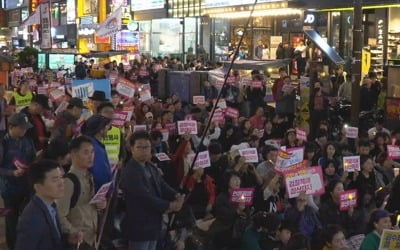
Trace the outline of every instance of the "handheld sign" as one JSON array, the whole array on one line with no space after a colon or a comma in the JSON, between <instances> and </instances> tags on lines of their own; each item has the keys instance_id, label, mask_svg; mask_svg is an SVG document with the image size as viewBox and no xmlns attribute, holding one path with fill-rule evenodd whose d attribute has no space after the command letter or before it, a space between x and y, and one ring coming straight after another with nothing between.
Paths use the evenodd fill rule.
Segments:
<instances>
[{"instance_id":1,"label":"handheld sign","mask_svg":"<svg viewBox=\"0 0 400 250\"><path fill-rule=\"evenodd\" d=\"M263 84L262 81L256 80L255 80L251 82L251 87L254 88L262 88Z\"/></svg>"},{"instance_id":2,"label":"handheld sign","mask_svg":"<svg viewBox=\"0 0 400 250\"><path fill-rule=\"evenodd\" d=\"M221 108L217 108L219 109L216 109L212 118L213 123L214 122L221 123L221 124L225 122L224 115L224 113L222 109Z\"/></svg>"},{"instance_id":3,"label":"handheld sign","mask_svg":"<svg viewBox=\"0 0 400 250\"><path fill-rule=\"evenodd\" d=\"M343 162L344 170L348 172L360 171L360 156L346 156L348 157L343 157Z\"/></svg>"},{"instance_id":4,"label":"handheld sign","mask_svg":"<svg viewBox=\"0 0 400 250\"><path fill-rule=\"evenodd\" d=\"M108 183L102 185L95 195L94 196L90 201L89 204L95 204L102 201L106 199L106 196L110 189L112 184L112 182L108 182Z\"/></svg>"},{"instance_id":5,"label":"handheld sign","mask_svg":"<svg viewBox=\"0 0 400 250\"><path fill-rule=\"evenodd\" d=\"M194 169L199 168L206 168L211 166L210 156L209 155L209 151L203 151L198 154L198 156L194 165ZM189 157L189 162L192 163L195 156L195 154L190 154Z\"/></svg>"},{"instance_id":6,"label":"handheld sign","mask_svg":"<svg viewBox=\"0 0 400 250\"><path fill-rule=\"evenodd\" d=\"M165 161L169 161L171 160L169 156L167 154L163 153L156 153L155 156L158 160L162 162Z\"/></svg>"},{"instance_id":7,"label":"handheld sign","mask_svg":"<svg viewBox=\"0 0 400 250\"><path fill-rule=\"evenodd\" d=\"M400 148L399 146L391 145L387 145L388 154L388 158L394 160L396 160L400 159Z\"/></svg>"},{"instance_id":8,"label":"handheld sign","mask_svg":"<svg viewBox=\"0 0 400 250\"><path fill-rule=\"evenodd\" d=\"M133 98L135 93L135 85L126 79L120 78L119 80L118 78L118 83L116 87L116 91L122 96L128 98Z\"/></svg>"},{"instance_id":9,"label":"handheld sign","mask_svg":"<svg viewBox=\"0 0 400 250\"><path fill-rule=\"evenodd\" d=\"M246 86L250 86L252 82L252 79L247 77L243 77L241 80L242 85Z\"/></svg>"},{"instance_id":10,"label":"handheld sign","mask_svg":"<svg viewBox=\"0 0 400 250\"><path fill-rule=\"evenodd\" d=\"M399 250L400 248L400 230L390 230L384 229L380 239L380 243L379 250Z\"/></svg>"},{"instance_id":11,"label":"handheld sign","mask_svg":"<svg viewBox=\"0 0 400 250\"><path fill-rule=\"evenodd\" d=\"M239 111L236 109L231 107L227 107L225 111L225 116L228 117L232 118L233 119L237 119L239 116Z\"/></svg>"},{"instance_id":12,"label":"handheld sign","mask_svg":"<svg viewBox=\"0 0 400 250\"><path fill-rule=\"evenodd\" d=\"M140 91L140 99L143 103L144 102L151 100L152 98L151 94L149 90L143 90L145 91Z\"/></svg>"},{"instance_id":13,"label":"handheld sign","mask_svg":"<svg viewBox=\"0 0 400 250\"><path fill-rule=\"evenodd\" d=\"M239 152L240 156L244 157L246 163L258 163L259 159L258 160L258 155L257 148L248 148L246 149L240 149Z\"/></svg>"},{"instance_id":14,"label":"handheld sign","mask_svg":"<svg viewBox=\"0 0 400 250\"><path fill-rule=\"evenodd\" d=\"M165 124L165 127L164 128L169 131L170 134L175 134L176 132L176 124L174 123L168 123L170 124Z\"/></svg>"},{"instance_id":15,"label":"handheld sign","mask_svg":"<svg viewBox=\"0 0 400 250\"><path fill-rule=\"evenodd\" d=\"M162 136L163 136L162 141L167 142L169 137L169 131L165 129L163 129L161 130Z\"/></svg>"},{"instance_id":16,"label":"handheld sign","mask_svg":"<svg viewBox=\"0 0 400 250\"><path fill-rule=\"evenodd\" d=\"M301 192L305 192L306 194L315 195L321 195L325 193L325 188L324 186L322 170L320 166L316 166L318 167L313 167L300 169L296 169L285 173L285 183L289 198L294 198L299 196Z\"/></svg>"},{"instance_id":17,"label":"handheld sign","mask_svg":"<svg viewBox=\"0 0 400 250\"><path fill-rule=\"evenodd\" d=\"M20 169L25 170L29 168L29 165L24 161L17 158L14 158L13 160L13 164L16 165L14 166Z\"/></svg>"},{"instance_id":18,"label":"handheld sign","mask_svg":"<svg viewBox=\"0 0 400 250\"><path fill-rule=\"evenodd\" d=\"M193 96L193 103L194 105L201 104L205 104L205 96Z\"/></svg>"},{"instance_id":19,"label":"handheld sign","mask_svg":"<svg viewBox=\"0 0 400 250\"><path fill-rule=\"evenodd\" d=\"M348 190L340 193L340 211L346 211L350 209L352 207L357 207L357 190L353 189L355 190Z\"/></svg>"},{"instance_id":20,"label":"handheld sign","mask_svg":"<svg viewBox=\"0 0 400 250\"><path fill-rule=\"evenodd\" d=\"M276 171L283 173L300 167L304 159L304 147L299 147L295 148L292 148L285 151L286 150L279 150L277 159L275 167Z\"/></svg>"},{"instance_id":21,"label":"handheld sign","mask_svg":"<svg viewBox=\"0 0 400 250\"><path fill-rule=\"evenodd\" d=\"M241 204L243 203L247 206L249 206L253 204L254 190L254 188L240 188L238 189L234 189L231 194L230 201L231 203L236 204Z\"/></svg>"},{"instance_id":22,"label":"handheld sign","mask_svg":"<svg viewBox=\"0 0 400 250\"><path fill-rule=\"evenodd\" d=\"M120 128L124 126L126 121L126 119L128 115L128 113L123 111L115 111L113 115L113 119L111 124L112 126Z\"/></svg>"},{"instance_id":23,"label":"handheld sign","mask_svg":"<svg viewBox=\"0 0 400 250\"><path fill-rule=\"evenodd\" d=\"M42 95L46 95L47 97L48 93L48 87L42 86L41 86L37 88L37 93Z\"/></svg>"},{"instance_id":24,"label":"handheld sign","mask_svg":"<svg viewBox=\"0 0 400 250\"><path fill-rule=\"evenodd\" d=\"M227 84L231 85L235 85L236 81L236 77L234 76L229 76L227 79Z\"/></svg>"},{"instance_id":25,"label":"handheld sign","mask_svg":"<svg viewBox=\"0 0 400 250\"><path fill-rule=\"evenodd\" d=\"M135 125L133 128L133 132L143 131L147 131L147 126L145 125Z\"/></svg>"},{"instance_id":26,"label":"handheld sign","mask_svg":"<svg viewBox=\"0 0 400 250\"><path fill-rule=\"evenodd\" d=\"M217 105L217 108L226 109L227 107L227 105L225 99L220 99ZM216 103L216 99L214 99L213 102L214 106Z\"/></svg>"},{"instance_id":27,"label":"handheld sign","mask_svg":"<svg viewBox=\"0 0 400 250\"><path fill-rule=\"evenodd\" d=\"M296 138L299 140L303 141L307 141L307 135L306 131L302 130L303 129L296 128Z\"/></svg>"},{"instance_id":28,"label":"handheld sign","mask_svg":"<svg viewBox=\"0 0 400 250\"><path fill-rule=\"evenodd\" d=\"M354 139L358 137L358 128L356 127L347 127L346 130L346 137L349 138Z\"/></svg>"},{"instance_id":29,"label":"handheld sign","mask_svg":"<svg viewBox=\"0 0 400 250\"><path fill-rule=\"evenodd\" d=\"M181 135L182 135L188 132L191 134L197 134L197 121L190 120L187 120L183 121L178 121L178 134Z\"/></svg>"}]
</instances>

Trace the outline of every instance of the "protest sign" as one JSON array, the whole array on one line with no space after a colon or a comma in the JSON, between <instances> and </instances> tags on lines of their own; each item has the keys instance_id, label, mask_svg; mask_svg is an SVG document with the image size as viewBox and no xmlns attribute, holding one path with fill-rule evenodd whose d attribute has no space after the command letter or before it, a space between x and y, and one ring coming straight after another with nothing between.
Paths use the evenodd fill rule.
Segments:
<instances>
[{"instance_id":1,"label":"protest sign","mask_svg":"<svg viewBox=\"0 0 400 250\"><path fill-rule=\"evenodd\" d=\"M254 192L254 188L237 188L239 189L234 189L231 194L230 201L231 203L236 204L243 204L243 203L247 206L249 206L253 204Z\"/></svg>"},{"instance_id":2,"label":"protest sign","mask_svg":"<svg viewBox=\"0 0 400 250\"><path fill-rule=\"evenodd\" d=\"M221 99L223 98L219 99L219 101L217 105L217 108L226 109L227 107L227 105L225 99ZM214 99L213 102L214 106L216 103L216 99Z\"/></svg>"},{"instance_id":3,"label":"protest sign","mask_svg":"<svg viewBox=\"0 0 400 250\"><path fill-rule=\"evenodd\" d=\"M65 93L66 92L59 89L55 89L53 90L49 93L49 98L50 96L51 101L56 102L60 100L61 100L62 97L64 97Z\"/></svg>"},{"instance_id":4,"label":"protest sign","mask_svg":"<svg viewBox=\"0 0 400 250\"><path fill-rule=\"evenodd\" d=\"M147 131L147 126L145 125L134 125L133 130L133 132L143 131Z\"/></svg>"},{"instance_id":5,"label":"protest sign","mask_svg":"<svg viewBox=\"0 0 400 250\"><path fill-rule=\"evenodd\" d=\"M95 195L94 196L90 201L89 204L95 204L102 201L106 200L106 196L110 189L112 185L112 182L108 182L108 183L102 185Z\"/></svg>"},{"instance_id":6,"label":"protest sign","mask_svg":"<svg viewBox=\"0 0 400 250\"><path fill-rule=\"evenodd\" d=\"M206 168L211 166L210 156L209 155L209 151L204 151L199 153L195 163L194 166L195 170L197 168ZM187 157L189 157L189 162L192 163L194 159L195 155L196 154L191 154Z\"/></svg>"},{"instance_id":7,"label":"protest sign","mask_svg":"<svg viewBox=\"0 0 400 250\"><path fill-rule=\"evenodd\" d=\"M37 88L37 93L42 95L46 95L47 97L48 93L48 88L47 86L45 87L46 86L41 86Z\"/></svg>"},{"instance_id":8,"label":"protest sign","mask_svg":"<svg viewBox=\"0 0 400 250\"><path fill-rule=\"evenodd\" d=\"M286 150L279 150L275 168L278 172L284 173L284 172L292 170L296 168L299 168L304 159L304 147L299 147L295 148L292 148L285 151Z\"/></svg>"},{"instance_id":9,"label":"protest sign","mask_svg":"<svg viewBox=\"0 0 400 250\"><path fill-rule=\"evenodd\" d=\"M253 80L251 83L251 87L254 88L262 88L263 86L263 82L258 80Z\"/></svg>"},{"instance_id":10,"label":"protest sign","mask_svg":"<svg viewBox=\"0 0 400 250\"><path fill-rule=\"evenodd\" d=\"M129 81L123 78L119 78L118 81L118 83L116 87L116 91L122 96L128 98L133 98L135 93L135 85Z\"/></svg>"},{"instance_id":11,"label":"protest sign","mask_svg":"<svg viewBox=\"0 0 400 250\"><path fill-rule=\"evenodd\" d=\"M25 170L29 168L29 164L26 162L22 160L15 157L14 156L13 161L14 166L20 169Z\"/></svg>"},{"instance_id":12,"label":"protest sign","mask_svg":"<svg viewBox=\"0 0 400 250\"><path fill-rule=\"evenodd\" d=\"M165 129L163 129L162 131L161 129L162 137L163 135L162 141L167 142L169 138L169 131Z\"/></svg>"},{"instance_id":13,"label":"protest sign","mask_svg":"<svg viewBox=\"0 0 400 250\"><path fill-rule=\"evenodd\" d=\"M164 128L169 131L170 134L175 134L176 132L176 123L167 123L169 124L165 124Z\"/></svg>"},{"instance_id":14,"label":"protest sign","mask_svg":"<svg viewBox=\"0 0 400 250\"><path fill-rule=\"evenodd\" d=\"M144 102L151 100L152 98L151 94L149 90L143 90L141 91L140 92L140 99L143 103Z\"/></svg>"},{"instance_id":15,"label":"protest sign","mask_svg":"<svg viewBox=\"0 0 400 250\"><path fill-rule=\"evenodd\" d=\"M250 86L252 82L252 79L247 77L243 77L241 80L241 84L245 86Z\"/></svg>"},{"instance_id":16,"label":"protest sign","mask_svg":"<svg viewBox=\"0 0 400 250\"><path fill-rule=\"evenodd\" d=\"M388 154L388 158L394 160L396 160L400 159L400 148L399 146L391 145L387 145Z\"/></svg>"},{"instance_id":17,"label":"protest sign","mask_svg":"<svg viewBox=\"0 0 400 250\"><path fill-rule=\"evenodd\" d=\"M193 103L194 105L201 104L205 104L205 96L193 96Z\"/></svg>"},{"instance_id":18,"label":"protest sign","mask_svg":"<svg viewBox=\"0 0 400 250\"><path fill-rule=\"evenodd\" d=\"M390 230L384 229L380 239L380 243L379 250L399 250L400 248L400 230Z\"/></svg>"},{"instance_id":19,"label":"protest sign","mask_svg":"<svg viewBox=\"0 0 400 250\"><path fill-rule=\"evenodd\" d=\"M346 211L350 209L352 206L353 208L357 207L357 190L355 189L353 190L347 190L340 193L340 211Z\"/></svg>"},{"instance_id":20,"label":"protest sign","mask_svg":"<svg viewBox=\"0 0 400 250\"><path fill-rule=\"evenodd\" d=\"M301 192L305 192L306 194L315 195L321 195L326 191L324 186L322 170L320 166L316 167L305 168L292 170L285 173L284 172L286 189L288 193L289 198L293 198L298 197Z\"/></svg>"},{"instance_id":21,"label":"protest sign","mask_svg":"<svg viewBox=\"0 0 400 250\"><path fill-rule=\"evenodd\" d=\"M239 110L231 107L227 107L225 111L225 116L228 117L229 117L233 119L237 119L239 116Z\"/></svg>"},{"instance_id":22,"label":"protest sign","mask_svg":"<svg viewBox=\"0 0 400 250\"><path fill-rule=\"evenodd\" d=\"M111 124L112 126L120 128L124 126L126 121L126 117L128 116L128 113L123 111L115 111L113 115L113 119Z\"/></svg>"},{"instance_id":23,"label":"protest sign","mask_svg":"<svg viewBox=\"0 0 400 250\"><path fill-rule=\"evenodd\" d=\"M246 163L258 163L259 159L258 160L258 155L257 148L248 148L246 149L240 149L239 152L240 156L244 157Z\"/></svg>"},{"instance_id":24,"label":"protest sign","mask_svg":"<svg viewBox=\"0 0 400 250\"><path fill-rule=\"evenodd\" d=\"M223 124L225 122L224 113L222 109L221 108L217 108L219 109L216 109L212 118L212 121L216 123Z\"/></svg>"},{"instance_id":25,"label":"protest sign","mask_svg":"<svg viewBox=\"0 0 400 250\"><path fill-rule=\"evenodd\" d=\"M306 131L302 130L303 129L296 128L296 139L303 141L307 141L307 135Z\"/></svg>"},{"instance_id":26,"label":"protest sign","mask_svg":"<svg viewBox=\"0 0 400 250\"><path fill-rule=\"evenodd\" d=\"M167 154L163 153L156 153L155 156L158 160L162 162L165 161L169 161L171 160L169 156Z\"/></svg>"},{"instance_id":27,"label":"protest sign","mask_svg":"<svg viewBox=\"0 0 400 250\"><path fill-rule=\"evenodd\" d=\"M360 171L360 156L346 156L348 157L343 157L343 166L345 171L349 172Z\"/></svg>"},{"instance_id":28,"label":"protest sign","mask_svg":"<svg viewBox=\"0 0 400 250\"><path fill-rule=\"evenodd\" d=\"M117 81L118 77L118 73L116 72L110 72L109 77L111 84L115 84Z\"/></svg>"},{"instance_id":29,"label":"protest sign","mask_svg":"<svg viewBox=\"0 0 400 250\"><path fill-rule=\"evenodd\" d=\"M76 97L80 98L84 101L85 101L90 97L92 96L95 90L104 92L106 97L106 99L111 99L111 87L110 80L108 79L90 79L86 80L73 80L72 85L71 83L72 91L72 97Z\"/></svg>"},{"instance_id":30,"label":"protest sign","mask_svg":"<svg viewBox=\"0 0 400 250\"><path fill-rule=\"evenodd\" d=\"M183 121L178 121L178 134L181 135L182 135L188 132L191 134L197 134L197 121L190 120L187 120Z\"/></svg>"},{"instance_id":31,"label":"protest sign","mask_svg":"<svg viewBox=\"0 0 400 250\"><path fill-rule=\"evenodd\" d=\"M350 126L346 128L346 136L347 138L351 138L353 139L358 137L358 128L356 127L350 127Z\"/></svg>"},{"instance_id":32,"label":"protest sign","mask_svg":"<svg viewBox=\"0 0 400 250\"><path fill-rule=\"evenodd\" d=\"M61 102L55 111L55 113L56 115L64 111L65 111L69 104L67 101L62 101L64 102Z\"/></svg>"}]
</instances>

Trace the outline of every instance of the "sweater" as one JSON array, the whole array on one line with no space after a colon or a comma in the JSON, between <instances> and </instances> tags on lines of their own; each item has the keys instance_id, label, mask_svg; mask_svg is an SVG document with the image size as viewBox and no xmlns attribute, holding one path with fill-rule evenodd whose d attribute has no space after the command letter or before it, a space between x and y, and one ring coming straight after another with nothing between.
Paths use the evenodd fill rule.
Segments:
<instances>
[{"instance_id":1,"label":"sweater","mask_svg":"<svg viewBox=\"0 0 400 250\"><path fill-rule=\"evenodd\" d=\"M364 239L361 245L360 250L377 250L379 249L380 241L380 236L378 236L377 232L373 231L374 232L369 233Z\"/></svg>"}]
</instances>

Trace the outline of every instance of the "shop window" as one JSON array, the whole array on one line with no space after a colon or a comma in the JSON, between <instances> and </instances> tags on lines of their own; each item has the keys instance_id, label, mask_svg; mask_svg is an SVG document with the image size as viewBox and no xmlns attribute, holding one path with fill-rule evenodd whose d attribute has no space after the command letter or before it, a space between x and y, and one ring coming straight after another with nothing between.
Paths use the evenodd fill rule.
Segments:
<instances>
[{"instance_id":1,"label":"shop window","mask_svg":"<svg viewBox=\"0 0 400 250\"><path fill-rule=\"evenodd\" d=\"M157 19L152 21L151 46L152 55L157 57L158 56L180 56L182 49L182 28L181 19Z\"/></svg>"}]
</instances>

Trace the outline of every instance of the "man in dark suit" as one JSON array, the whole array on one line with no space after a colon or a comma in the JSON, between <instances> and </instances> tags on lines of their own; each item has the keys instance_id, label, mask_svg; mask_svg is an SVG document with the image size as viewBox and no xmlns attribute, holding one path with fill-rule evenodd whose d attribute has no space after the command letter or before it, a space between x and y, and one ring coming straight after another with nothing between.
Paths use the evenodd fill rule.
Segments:
<instances>
[{"instance_id":1,"label":"man in dark suit","mask_svg":"<svg viewBox=\"0 0 400 250\"><path fill-rule=\"evenodd\" d=\"M30 168L31 176L34 187L36 193L25 208L20 218L17 229L17 240L15 250L23 250L27 249L34 250L62 250L63 248L60 226L57 216L57 212L55 204L55 200L61 198L64 194L64 185L63 176L58 163L50 160L42 160L32 164ZM82 241L82 235L77 233L69 236L68 241L72 243L77 244Z\"/></svg>"},{"instance_id":2,"label":"man in dark suit","mask_svg":"<svg viewBox=\"0 0 400 250\"><path fill-rule=\"evenodd\" d=\"M133 134L129 140L132 157L122 169L121 180L120 186L124 193L126 205L126 215L121 225L125 237L129 240L129 250L155 250L157 242L161 235L162 221L162 214L170 212L176 212L181 209L184 199L184 195L177 194L162 178L157 168L153 165L149 163L151 158L151 142L150 137L144 130Z\"/></svg>"}]
</instances>

